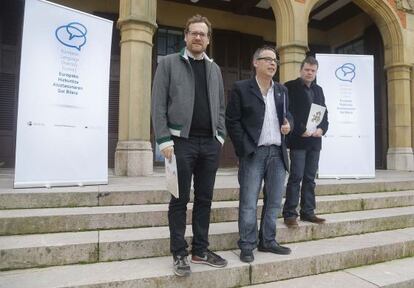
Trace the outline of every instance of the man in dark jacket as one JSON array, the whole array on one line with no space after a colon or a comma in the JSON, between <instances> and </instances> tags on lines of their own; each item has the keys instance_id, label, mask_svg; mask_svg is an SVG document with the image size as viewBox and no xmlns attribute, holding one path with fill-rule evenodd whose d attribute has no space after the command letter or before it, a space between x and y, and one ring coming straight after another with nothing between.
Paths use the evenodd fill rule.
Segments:
<instances>
[{"instance_id":1,"label":"man in dark jacket","mask_svg":"<svg viewBox=\"0 0 414 288\"><path fill-rule=\"evenodd\" d=\"M288 162L285 141L285 135L289 133L293 124L291 114L287 111L288 103L288 97L286 88L272 79L277 69L276 51L270 47L258 48L253 57L253 63L257 77L251 79L235 82L231 92L231 98L226 111L226 126L239 160L239 181L240 187L239 220L239 231L240 237L238 244L241 251L240 260L244 262L250 262L254 260L253 250L258 246L259 251L269 252L279 254L287 254L291 252L289 248L279 245L276 241L276 220L280 211L285 178L288 167ZM264 179L264 203L261 218L259 236L259 245L257 245L257 201Z\"/></svg>"},{"instance_id":2,"label":"man in dark jacket","mask_svg":"<svg viewBox=\"0 0 414 288\"><path fill-rule=\"evenodd\" d=\"M299 226L296 219L298 215L296 210L299 200L299 190L300 192L300 220L307 221L320 224L325 222L325 219L316 216L314 212L316 206L315 199L315 178L318 167L319 158L321 147L321 137L328 131L328 113L326 109L321 122L317 127L315 131L308 131L306 127L312 103L322 106L326 108L324 95L321 87L314 82L318 67L318 63L316 59L310 56L302 62L300 70L300 77L285 84L289 92L289 110L292 114L295 122L295 126L288 140L288 144L290 151L291 168L286 191L286 199L283 210L284 223L291 228Z\"/></svg>"}]
</instances>

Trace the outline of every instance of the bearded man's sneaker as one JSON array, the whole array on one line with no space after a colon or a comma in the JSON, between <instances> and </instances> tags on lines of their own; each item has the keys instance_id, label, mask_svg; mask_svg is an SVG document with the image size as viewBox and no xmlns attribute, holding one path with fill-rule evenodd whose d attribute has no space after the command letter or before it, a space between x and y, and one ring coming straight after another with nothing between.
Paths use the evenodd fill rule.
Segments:
<instances>
[{"instance_id":1,"label":"bearded man's sneaker","mask_svg":"<svg viewBox=\"0 0 414 288\"><path fill-rule=\"evenodd\" d=\"M193 254L191 260L192 263L199 264L205 264L213 267L220 268L224 267L226 266L228 262L224 259L215 253L209 250L208 250L199 255L197 254Z\"/></svg>"}]
</instances>

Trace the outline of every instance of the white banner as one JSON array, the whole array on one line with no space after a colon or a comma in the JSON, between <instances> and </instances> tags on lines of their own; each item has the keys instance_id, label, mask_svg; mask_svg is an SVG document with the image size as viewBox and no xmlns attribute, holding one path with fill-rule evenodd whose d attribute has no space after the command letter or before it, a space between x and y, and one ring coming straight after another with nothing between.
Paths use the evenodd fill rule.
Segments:
<instances>
[{"instance_id":1,"label":"white banner","mask_svg":"<svg viewBox=\"0 0 414 288\"><path fill-rule=\"evenodd\" d=\"M373 56L367 55L351 55L317 54L316 57L319 62L317 81L324 91L328 111L329 129L323 140L319 166L319 178L370 178L375 177L375 148L374 93Z\"/></svg>"},{"instance_id":2,"label":"white banner","mask_svg":"<svg viewBox=\"0 0 414 288\"><path fill-rule=\"evenodd\" d=\"M55 186L97 184L106 184L108 180L107 144L108 140L108 101L110 56L112 32L112 21L104 19L45 1L37 0L26 0L23 33L20 76L16 150L15 187Z\"/></svg>"}]
</instances>

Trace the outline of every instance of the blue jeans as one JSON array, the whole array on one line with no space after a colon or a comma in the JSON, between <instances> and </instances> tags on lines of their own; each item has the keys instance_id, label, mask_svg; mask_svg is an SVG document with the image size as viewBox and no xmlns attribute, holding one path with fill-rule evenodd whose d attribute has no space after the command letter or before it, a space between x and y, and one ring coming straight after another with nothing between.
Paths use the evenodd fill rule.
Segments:
<instances>
[{"instance_id":1,"label":"blue jeans","mask_svg":"<svg viewBox=\"0 0 414 288\"><path fill-rule=\"evenodd\" d=\"M280 211L283 191L285 178L286 175L281 148L278 146L273 145L271 146L260 146L254 154L240 158L240 164L238 178L240 186L239 219L239 233L240 237L238 244L240 249L252 250L256 248L258 239L257 234L257 203L263 180L264 182L264 201L259 234L259 240L261 245L268 246L275 242L276 232L276 221Z\"/></svg>"},{"instance_id":2,"label":"blue jeans","mask_svg":"<svg viewBox=\"0 0 414 288\"><path fill-rule=\"evenodd\" d=\"M299 203L299 190L300 192L300 215L306 217L314 216L314 211L316 206L315 199L315 178L318 166L320 151L318 150L304 150L294 149L290 151L290 161L291 159L290 173L286 189L286 198L283 210L283 216L285 219L292 218L296 218L298 215L296 209Z\"/></svg>"}]
</instances>

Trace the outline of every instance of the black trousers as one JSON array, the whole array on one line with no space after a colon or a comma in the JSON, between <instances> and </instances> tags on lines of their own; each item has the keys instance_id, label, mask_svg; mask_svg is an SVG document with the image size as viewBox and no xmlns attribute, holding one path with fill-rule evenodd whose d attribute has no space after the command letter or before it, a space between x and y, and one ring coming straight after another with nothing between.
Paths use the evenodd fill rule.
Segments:
<instances>
[{"instance_id":1,"label":"black trousers","mask_svg":"<svg viewBox=\"0 0 414 288\"><path fill-rule=\"evenodd\" d=\"M191 179L194 174L194 202L192 216L192 228L193 232L192 249L192 254L200 254L204 252L209 245L208 239L211 205L216 174L218 168L221 148L221 143L213 137L189 137L188 139L177 137L173 137L174 143L174 152L176 156L178 173L179 199L172 196L169 205L168 215L170 234L170 250L173 255L188 255L188 245L185 239L187 202L188 203L190 199Z\"/></svg>"}]
</instances>

